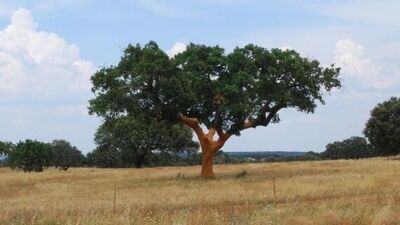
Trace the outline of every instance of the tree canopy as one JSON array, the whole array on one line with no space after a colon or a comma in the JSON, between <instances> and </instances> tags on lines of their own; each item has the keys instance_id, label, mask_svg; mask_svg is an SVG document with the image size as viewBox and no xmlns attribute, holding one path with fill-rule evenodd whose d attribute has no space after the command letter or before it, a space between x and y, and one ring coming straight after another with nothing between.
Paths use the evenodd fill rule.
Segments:
<instances>
[{"instance_id":1,"label":"tree canopy","mask_svg":"<svg viewBox=\"0 0 400 225\"><path fill-rule=\"evenodd\" d=\"M365 135L376 150L378 155L391 155L400 154L400 98L393 97L388 100L378 104L371 112L371 116L366 125L364 132Z\"/></svg>"},{"instance_id":2,"label":"tree canopy","mask_svg":"<svg viewBox=\"0 0 400 225\"><path fill-rule=\"evenodd\" d=\"M21 141L17 143L15 147L9 154L9 165L13 168L19 168L26 172L32 172L30 171L41 172L46 167L51 166L53 161L53 156L52 147L50 144L28 139L23 142Z\"/></svg>"},{"instance_id":3,"label":"tree canopy","mask_svg":"<svg viewBox=\"0 0 400 225\"><path fill-rule=\"evenodd\" d=\"M332 65L326 68L321 66L317 60L309 59L301 56L295 50L268 49L251 44L236 48L230 53L226 54L223 48L216 46L209 46L194 44L188 45L185 51L171 58L151 40L147 45L128 45L118 65L103 68L92 76L93 90L96 97L90 101L90 111L106 119L122 117L128 115L132 116L140 114L155 118L159 121L181 122L192 128L198 137L203 151L203 159L202 176L212 176L212 157L232 135L239 135L242 130L259 126L266 126L272 122L279 122L278 111L284 108L295 108L300 111L308 113L313 113L318 103L324 103L323 94L333 88L341 87L338 77L340 69ZM204 125L209 131L205 133L200 125ZM216 133L219 137L216 141L213 137Z\"/></svg>"},{"instance_id":4,"label":"tree canopy","mask_svg":"<svg viewBox=\"0 0 400 225\"><path fill-rule=\"evenodd\" d=\"M83 164L84 158L80 150L77 149L77 147L71 145L68 141L59 139L61 140L53 140L51 144L53 151L54 158L53 159L53 163L56 168L59 168L64 170L67 171L69 167L77 166L81 166Z\"/></svg>"}]
</instances>

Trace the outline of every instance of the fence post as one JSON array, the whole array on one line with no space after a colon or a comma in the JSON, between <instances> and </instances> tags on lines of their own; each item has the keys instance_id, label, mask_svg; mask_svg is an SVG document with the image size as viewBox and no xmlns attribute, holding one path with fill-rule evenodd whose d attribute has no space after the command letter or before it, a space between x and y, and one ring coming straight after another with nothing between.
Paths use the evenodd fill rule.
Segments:
<instances>
[{"instance_id":1,"label":"fence post","mask_svg":"<svg viewBox=\"0 0 400 225\"><path fill-rule=\"evenodd\" d=\"M276 191L275 180L275 176L273 179L273 193L275 201L276 201Z\"/></svg>"},{"instance_id":2,"label":"fence post","mask_svg":"<svg viewBox=\"0 0 400 225\"><path fill-rule=\"evenodd\" d=\"M115 215L116 212L116 195L117 189L117 185L115 182L114 187L114 195L113 204L114 202L113 207L113 211Z\"/></svg>"}]
</instances>

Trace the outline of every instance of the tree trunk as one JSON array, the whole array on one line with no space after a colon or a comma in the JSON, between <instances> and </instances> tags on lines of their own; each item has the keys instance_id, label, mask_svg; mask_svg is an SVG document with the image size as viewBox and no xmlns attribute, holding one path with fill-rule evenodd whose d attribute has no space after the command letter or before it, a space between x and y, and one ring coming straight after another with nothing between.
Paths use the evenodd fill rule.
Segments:
<instances>
[{"instance_id":1,"label":"tree trunk","mask_svg":"<svg viewBox=\"0 0 400 225\"><path fill-rule=\"evenodd\" d=\"M205 178L209 178L214 176L213 169L213 159L214 155L218 150L222 148L226 141L230 138L231 134L224 133L221 129L218 130L214 128L210 128L206 135L203 130L200 126L199 122L197 118L191 118L186 116L180 113L178 116L184 124L192 128L197 136L200 143L201 148L202 152L202 164L201 177ZM214 140L214 136L217 132L218 136L218 140Z\"/></svg>"},{"instance_id":2,"label":"tree trunk","mask_svg":"<svg viewBox=\"0 0 400 225\"><path fill-rule=\"evenodd\" d=\"M135 160L135 164L136 168L142 168L144 163L144 158L145 158L143 154L139 154L136 158Z\"/></svg>"},{"instance_id":3,"label":"tree trunk","mask_svg":"<svg viewBox=\"0 0 400 225\"><path fill-rule=\"evenodd\" d=\"M202 151L202 162L201 177L209 178L214 176L213 169L213 161L214 153L212 149L205 146L203 148L203 146L201 147ZM217 152L219 150L218 148Z\"/></svg>"}]
</instances>

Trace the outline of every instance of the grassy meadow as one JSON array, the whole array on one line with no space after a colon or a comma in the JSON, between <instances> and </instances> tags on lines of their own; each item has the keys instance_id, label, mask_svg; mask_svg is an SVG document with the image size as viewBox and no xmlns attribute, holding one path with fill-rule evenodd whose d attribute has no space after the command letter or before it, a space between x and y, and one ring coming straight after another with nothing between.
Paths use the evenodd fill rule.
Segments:
<instances>
[{"instance_id":1,"label":"grassy meadow","mask_svg":"<svg viewBox=\"0 0 400 225\"><path fill-rule=\"evenodd\" d=\"M200 167L176 167L133 169L115 169L73 168L66 172L50 169L40 173L25 173L4 168L0 168L0 225L54 225L58 224L81 225L107 224L111 225L134 224L142 225L159 224L183 225L242 224L327 225L391 225L400 224L400 160L392 158L374 158L376 159L303 162L221 165L215 166L214 171L216 175L215 179L204 180L199 178ZM114 191L115 183L117 187L115 212L113 207ZM273 192L273 178L275 177L276 197ZM244 169L248 174L244 176L239 175Z\"/></svg>"}]
</instances>

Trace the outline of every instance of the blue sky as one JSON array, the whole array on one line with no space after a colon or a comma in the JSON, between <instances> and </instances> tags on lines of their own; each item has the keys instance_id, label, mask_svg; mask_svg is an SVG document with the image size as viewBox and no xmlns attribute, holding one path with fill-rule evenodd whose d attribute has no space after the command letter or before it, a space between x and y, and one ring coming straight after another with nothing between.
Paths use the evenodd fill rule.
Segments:
<instances>
[{"instance_id":1,"label":"blue sky","mask_svg":"<svg viewBox=\"0 0 400 225\"><path fill-rule=\"evenodd\" d=\"M223 148L227 151L248 150L280 150L323 151L327 143L353 136L361 135L370 110L378 103L392 96L400 96L400 13L400 2L392 0L380 1L363 0L333 1L299 0L194 0L190 1L176 0L119 0L111 1L89 0L0 0L0 140L16 141L28 138L49 141L59 138L66 139L86 153L94 148L93 135L101 120L87 114L87 100L91 98L89 76L99 68L117 63L124 47L129 43L145 43L151 40L157 41L162 48L172 54L183 50L185 45L190 42L222 46L229 52L236 46L253 43L269 48L293 48L305 56L320 60L324 66L334 63L342 67L343 88L326 95L326 105L319 106L314 114L305 114L289 109L281 112L281 122L268 127L245 131L240 137L232 137Z\"/></svg>"}]
</instances>

